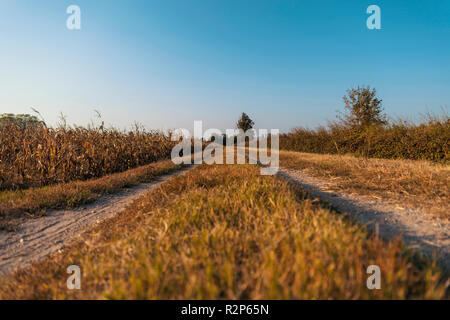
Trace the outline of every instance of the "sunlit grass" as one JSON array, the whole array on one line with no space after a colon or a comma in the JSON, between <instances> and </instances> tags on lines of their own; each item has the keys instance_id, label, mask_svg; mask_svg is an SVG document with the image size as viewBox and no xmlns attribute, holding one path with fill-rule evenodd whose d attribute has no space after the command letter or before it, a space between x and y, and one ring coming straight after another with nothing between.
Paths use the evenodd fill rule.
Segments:
<instances>
[{"instance_id":1,"label":"sunlit grass","mask_svg":"<svg viewBox=\"0 0 450 320\"><path fill-rule=\"evenodd\" d=\"M396 201L402 206L418 208L436 217L450 219L449 205L450 201L450 165L433 163L427 161L409 160L367 159L346 155L326 155L284 151L280 151L280 163L282 167L300 170L312 176L325 179L334 188L340 191L373 197L378 200Z\"/></svg>"},{"instance_id":2,"label":"sunlit grass","mask_svg":"<svg viewBox=\"0 0 450 320\"><path fill-rule=\"evenodd\" d=\"M277 177L259 175L259 167L249 165L223 166L201 166L182 176L177 177L137 201L123 213L101 224L69 250L1 280L0 298L37 298L190 299L362 299L444 298L445 288L439 269L433 264L413 256L398 242L386 242L369 236L365 230L344 217L308 198L302 190ZM80 265L82 272L82 290L74 291L66 289L66 267L73 264ZM380 266L382 274L382 290L369 290L366 286L366 267L372 264Z\"/></svg>"}]
</instances>

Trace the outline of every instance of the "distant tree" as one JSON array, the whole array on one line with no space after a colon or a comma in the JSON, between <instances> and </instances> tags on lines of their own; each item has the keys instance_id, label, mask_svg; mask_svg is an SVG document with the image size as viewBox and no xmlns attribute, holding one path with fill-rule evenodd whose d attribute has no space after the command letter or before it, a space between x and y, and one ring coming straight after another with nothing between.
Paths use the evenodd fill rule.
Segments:
<instances>
[{"instance_id":1,"label":"distant tree","mask_svg":"<svg viewBox=\"0 0 450 320\"><path fill-rule=\"evenodd\" d=\"M346 113L338 117L346 126L353 127L365 127L377 125L382 125L386 123L386 117L383 113L382 105L382 101L376 97L376 88L371 89L370 86L364 87L365 86L359 87L347 90L347 95L343 97L345 105Z\"/></svg>"},{"instance_id":2,"label":"distant tree","mask_svg":"<svg viewBox=\"0 0 450 320\"><path fill-rule=\"evenodd\" d=\"M36 127L45 126L45 123L41 120L35 116L27 114L17 114L17 115L9 113L10 114L1 114L0 117L0 125L4 125L9 123L11 124L15 124L24 127Z\"/></svg>"},{"instance_id":3,"label":"distant tree","mask_svg":"<svg viewBox=\"0 0 450 320\"><path fill-rule=\"evenodd\" d=\"M237 128L240 129L241 129L245 132L248 130L252 129L254 125L254 121L250 119L250 118L246 113L242 113L241 117L238 121L237 124Z\"/></svg>"}]
</instances>

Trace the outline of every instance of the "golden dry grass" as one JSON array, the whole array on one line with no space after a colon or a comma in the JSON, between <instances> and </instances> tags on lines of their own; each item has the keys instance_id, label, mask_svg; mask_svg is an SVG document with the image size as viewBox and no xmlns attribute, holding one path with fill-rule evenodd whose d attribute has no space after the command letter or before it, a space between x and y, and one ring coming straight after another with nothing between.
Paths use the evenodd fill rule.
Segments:
<instances>
[{"instance_id":1,"label":"golden dry grass","mask_svg":"<svg viewBox=\"0 0 450 320\"><path fill-rule=\"evenodd\" d=\"M31 189L12 191L4 191L0 192L0 230L5 229L11 231L15 229L19 223L26 218L39 216L44 214L46 209L71 208L94 201L104 194L110 193L145 182L149 182L159 176L180 168L169 160L164 160L158 162L143 166L123 172L109 175L98 179L93 179L86 181L77 181Z\"/></svg>"},{"instance_id":2,"label":"golden dry grass","mask_svg":"<svg viewBox=\"0 0 450 320\"><path fill-rule=\"evenodd\" d=\"M433 264L414 256L396 241L386 242L369 236L366 231L349 220L310 200L302 190L275 176L260 176L258 167L248 165L232 166L208 166L204 165L173 179L134 203L128 210L101 224L85 235L81 241L64 252L0 280L0 299L103 299L319 299L397 299L412 298L439 299L445 297L445 288L439 269ZM365 269L372 264L380 265L382 273L382 290L367 290ZM82 289L71 291L66 288L66 268L73 264L80 266L82 274Z\"/></svg>"},{"instance_id":3,"label":"golden dry grass","mask_svg":"<svg viewBox=\"0 0 450 320\"><path fill-rule=\"evenodd\" d=\"M438 217L446 220L450 219L450 165L439 164L426 161L375 159L368 159L345 155L325 155L285 151L280 151L280 163L282 167L300 170L312 176L324 179L334 190L366 196L379 200L393 201L404 207L418 208L434 217Z\"/></svg>"}]
</instances>

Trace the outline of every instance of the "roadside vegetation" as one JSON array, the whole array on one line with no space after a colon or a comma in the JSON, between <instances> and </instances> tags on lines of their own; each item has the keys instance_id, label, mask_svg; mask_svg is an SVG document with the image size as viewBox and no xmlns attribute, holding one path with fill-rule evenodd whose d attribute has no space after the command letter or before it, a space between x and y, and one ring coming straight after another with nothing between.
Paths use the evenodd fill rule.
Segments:
<instances>
[{"instance_id":1,"label":"roadside vegetation","mask_svg":"<svg viewBox=\"0 0 450 320\"><path fill-rule=\"evenodd\" d=\"M383 112L381 100L376 97L376 90L369 87L360 87L349 90L344 98L346 112L338 115L338 120L329 122L328 126L322 126L315 129L300 127L293 129L290 133L280 135L280 149L302 152L326 154L352 154L363 157L396 159L426 160L444 163L448 163L450 156L450 118L446 112L439 116L429 114L423 117L422 121L418 123L402 120L389 120Z\"/></svg>"},{"instance_id":2,"label":"roadside vegetation","mask_svg":"<svg viewBox=\"0 0 450 320\"><path fill-rule=\"evenodd\" d=\"M402 206L420 209L426 214L450 221L449 205L450 201L450 166L426 161L397 160L381 159L370 159L360 158L348 155L326 155L285 151L280 151L280 165L286 168L299 170L311 176L319 178L328 183L330 188L338 192L358 194L376 200L393 201Z\"/></svg>"},{"instance_id":3,"label":"roadside vegetation","mask_svg":"<svg viewBox=\"0 0 450 320\"><path fill-rule=\"evenodd\" d=\"M161 175L171 172L181 167L176 165L170 160L163 160L158 162L142 166L138 168L128 170L124 172L108 175L101 178L84 181L75 181L53 185L22 190L12 190L0 191L0 230L14 231L18 224L28 218L38 217L43 215L49 209L71 208L91 202L106 194L114 192L143 183L152 181Z\"/></svg>"},{"instance_id":4,"label":"roadside vegetation","mask_svg":"<svg viewBox=\"0 0 450 320\"><path fill-rule=\"evenodd\" d=\"M349 219L312 199L301 189L276 176L260 176L258 166L244 165L202 165L180 176L175 177L133 203L126 211L98 225L84 235L82 240L62 252L30 267L0 279L0 298L5 299L259 299L400 299L411 298L440 299L445 297L446 282L437 266L405 249L399 241L383 242ZM74 264L80 266L82 274L81 290L67 290L67 267ZM366 268L374 264L381 267L381 290L368 290Z\"/></svg>"},{"instance_id":5,"label":"roadside vegetation","mask_svg":"<svg viewBox=\"0 0 450 320\"><path fill-rule=\"evenodd\" d=\"M55 128L47 127L43 121L39 121L36 117L24 115L15 116L8 114L0 116L0 190L12 190L23 189L73 181L97 178L113 173L125 171L129 169L169 158L174 143L170 141L169 137L160 132L148 132L138 126L132 131L122 131L112 128L105 128L104 124L97 126L92 125L87 127L69 126L64 123Z\"/></svg>"}]
</instances>

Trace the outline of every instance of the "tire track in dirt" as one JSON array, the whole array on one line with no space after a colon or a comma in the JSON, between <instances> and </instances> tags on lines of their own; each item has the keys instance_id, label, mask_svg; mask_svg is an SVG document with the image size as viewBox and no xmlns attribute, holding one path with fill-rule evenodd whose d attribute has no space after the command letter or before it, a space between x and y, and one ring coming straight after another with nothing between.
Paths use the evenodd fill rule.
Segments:
<instances>
[{"instance_id":1,"label":"tire track in dirt","mask_svg":"<svg viewBox=\"0 0 450 320\"><path fill-rule=\"evenodd\" d=\"M127 206L137 199L151 190L153 190L174 176L182 174L192 169L195 166L189 166L170 174L160 176L150 183L146 183L109 195L103 196L93 203L75 209L55 210L51 210L44 216L34 219L29 220L20 225L16 232L12 232L0 231L0 274L5 274L19 268L23 268L61 250L72 240L83 233L89 227L104 220L112 217L124 210Z\"/></svg>"},{"instance_id":2,"label":"tire track in dirt","mask_svg":"<svg viewBox=\"0 0 450 320\"><path fill-rule=\"evenodd\" d=\"M390 240L400 236L405 244L409 247L425 255L430 258L436 257L448 277L450 274L450 223L446 221L438 219L432 219L418 209L400 208L394 204L381 201L370 201L358 196L335 192L330 189L330 185L326 182L307 175L300 171L282 168L280 167L278 175L295 184L307 190L311 195L329 203L340 211L348 214L361 224L365 225L371 230L375 232L382 238Z\"/></svg>"}]
</instances>

